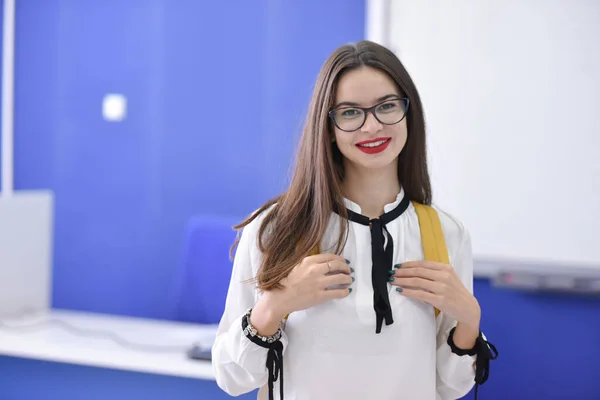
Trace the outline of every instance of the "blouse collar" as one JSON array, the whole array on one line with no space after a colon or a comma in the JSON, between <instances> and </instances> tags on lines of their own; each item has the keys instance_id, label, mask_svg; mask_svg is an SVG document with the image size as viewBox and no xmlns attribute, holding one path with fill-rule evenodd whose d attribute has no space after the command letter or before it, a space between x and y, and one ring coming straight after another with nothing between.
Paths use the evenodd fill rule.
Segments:
<instances>
[{"instance_id":1,"label":"blouse collar","mask_svg":"<svg viewBox=\"0 0 600 400\"><path fill-rule=\"evenodd\" d=\"M395 200L391 203L384 205L384 213L389 212L397 207L403 199L405 195L404 189L401 187L400 191L397 195ZM346 208L358 214L362 214L361 207L356 203L344 197L344 203Z\"/></svg>"}]
</instances>

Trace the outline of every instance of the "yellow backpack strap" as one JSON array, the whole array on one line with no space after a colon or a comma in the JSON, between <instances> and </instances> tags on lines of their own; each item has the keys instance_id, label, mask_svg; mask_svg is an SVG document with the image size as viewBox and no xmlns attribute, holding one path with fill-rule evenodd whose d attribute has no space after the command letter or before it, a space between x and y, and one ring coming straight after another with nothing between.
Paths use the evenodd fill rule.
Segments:
<instances>
[{"instance_id":1,"label":"yellow backpack strap","mask_svg":"<svg viewBox=\"0 0 600 400\"><path fill-rule=\"evenodd\" d=\"M434 208L412 201L414 207L418 217L423 248L425 260L440 263L449 264L449 257L445 239L438 213ZM441 312L435 307L435 317Z\"/></svg>"}]
</instances>

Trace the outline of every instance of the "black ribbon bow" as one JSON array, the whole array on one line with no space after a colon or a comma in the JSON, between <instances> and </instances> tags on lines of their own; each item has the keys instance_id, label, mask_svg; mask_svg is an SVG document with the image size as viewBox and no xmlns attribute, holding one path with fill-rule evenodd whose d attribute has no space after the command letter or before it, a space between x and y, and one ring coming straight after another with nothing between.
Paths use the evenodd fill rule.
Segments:
<instances>
[{"instance_id":1,"label":"black ribbon bow","mask_svg":"<svg viewBox=\"0 0 600 400\"><path fill-rule=\"evenodd\" d=\"M386 225L397 218L404 213L410 204L410 201L405 195L401 202L392 210L380 216L379 218L372 219L347 209L349 220L370 227L371 235L372 259L372 284L374 292L373 304L376 315L376 333L380 333L384 319L387 326L393 323L392 312L387 287L389 276L388 271L392 269L393 265L393 240L391 235L387 230Z\"/></svg>"},{"instance_id":2,"label":"black ribbon bow","mask_svg":"<svg viewBox=\"0 0 600 400\"><path fill-rule=\"evenodd\" d=\"M280 384L280 399L284 399L283 386L283 345L280 341L276 341L270 345L267 355L267 366L269 375L268 382L269 395L269 399L274 399L273 394L274 387L274 383L281 377Z\"/></svg>"},{"instance_id":3,"label":"black ribbon bow","mask_svg":"<svg viewBox=\"0 0 600 400\"><path fill-rule=\"evenodd\" d=\"M459 349L454 342L453 336L456 328L454 327L450 330L447 342L450 347L452 352L460 356L468 355L471 356L476 356L475 369L475 387L474 396L475 400L478 398L478 390L479 386L484 384L489 379L490 360L495 360L498 356L498 352L495 346L484 338L481 330L472 349Z\"/></svg>"}]
</instances>

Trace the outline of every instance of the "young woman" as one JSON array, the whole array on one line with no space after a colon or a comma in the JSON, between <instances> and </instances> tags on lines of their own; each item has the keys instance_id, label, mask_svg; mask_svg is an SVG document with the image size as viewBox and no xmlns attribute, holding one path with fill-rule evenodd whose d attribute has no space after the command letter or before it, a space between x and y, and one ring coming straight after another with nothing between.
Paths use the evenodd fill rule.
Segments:
<instances>
[{"instance_id":1,"label":"young woman","mask_svg":"<svg viewBox=\"0 0 600 400\"><path fill-rule=\"evenodd\" d=\"M429 205L432 198L426 160L425 122L420 97L407 71L391 51L370 41L342 46L329 57L318 76L300 146L293 179L287 191L266 204L236 228L243 229L237 248L226 305L213 348L213 364L218 385L233 396L261 388L258 396L291 400L456 399L470 392L477 374L488 374L482 361L490 350L480 332L480 307L472 292L472 267L471 244L468 232L458 220L437 208L451 264L425 261L415 203ZM280 390L273 390L277 380Z\"/></svg>"}]
</instances>

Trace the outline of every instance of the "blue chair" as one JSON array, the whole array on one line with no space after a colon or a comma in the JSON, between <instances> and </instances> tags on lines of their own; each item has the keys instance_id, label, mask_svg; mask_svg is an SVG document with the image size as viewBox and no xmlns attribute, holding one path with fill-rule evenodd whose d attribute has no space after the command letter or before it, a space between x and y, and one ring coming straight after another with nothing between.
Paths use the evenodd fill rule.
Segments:
<instances>
[{"instance_id":1,"label":"blue chair","mask_svg":"<svg viewBox=\"0 0 600 400\"><path fill-rule=\"evenodd\" d=\"M236 233L232 227L241 221L226 217L201 215L193 217L188 221L185 237L183 260L176 287L176 302L175 319L179 321L207 324L215 324L219 322L224 310L226 297L232 270L232 262L229 258L229 250L235 239Z\"/></svg>"}]
</instances>

